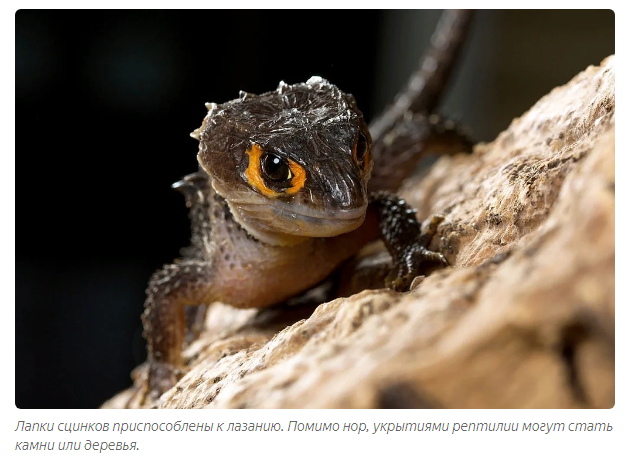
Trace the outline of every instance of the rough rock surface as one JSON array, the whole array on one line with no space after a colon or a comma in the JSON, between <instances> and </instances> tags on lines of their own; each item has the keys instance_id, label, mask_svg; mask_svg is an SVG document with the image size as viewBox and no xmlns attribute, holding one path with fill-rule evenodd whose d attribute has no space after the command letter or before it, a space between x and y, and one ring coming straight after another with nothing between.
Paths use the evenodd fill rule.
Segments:
<instances>
[{"instance_id":1,"label":"rough rock surface","mask_svg":"<svg viewBox=\"0 0 638 474\"><path fill-rule=\"evenodd\" d=\"M158 402L161 408L253 408L257 407L420 408L608 408L614 405L615 230L614 157L615 76L613 55L597 67L590 67L566 85L553 90L491 143L476 146L473 154L440 158L425 177L408 183L402 195L419 210L421 220L433 213L446 214L432 247L441 250L452 264L415 283L411 292L400 294L384 289L368 290L320 305L310 317L291 323L262 324L255 311L241 311L221 305L210 306L206 332L184 351L191 371ZM134 387L109 400L104 407L121 407L132 397L129 406L137 406Z\"/></svg>"}]
</instances>

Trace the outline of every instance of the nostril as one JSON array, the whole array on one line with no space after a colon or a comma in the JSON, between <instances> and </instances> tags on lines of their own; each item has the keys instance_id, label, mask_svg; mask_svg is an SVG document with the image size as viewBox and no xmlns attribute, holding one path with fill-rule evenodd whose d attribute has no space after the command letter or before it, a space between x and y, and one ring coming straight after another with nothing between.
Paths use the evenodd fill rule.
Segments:
<instances>
[{"instance_id":1,"label":"nostril","mask_svg":"<svg viewBox=\"0 0 638 474\"><path fill-rule=\"evenodd\" d=\"M324 208L341 211L345 211L360 207L366 203L366 185L356 178L351 173L343 172L340 178L332 181L326 186L323 198Z\"/></svg>"},{"instance_id":2,"label":"nostril","mask_svg":"<svg viewBox=\"0 0 638 474\"><path fill-rule=\"evenodd\" d=\"M351 210L363 206L366 202L365 194L355 193L332 195L324 197L324 204L325 208L334 210L343 211Z\"/></svg>"},{"instance_id":3,"label":"nostril","mask_svg":"<svg viewBox=\"0 0 638 474\"><path fill-rule=\"evenodd\" d=\"M329 208L340 208L344 207L345 204L341 198L341 193L340 193L336 196L333 194L328 195L324 197L324 202L326 207Z\"/></svg>"}]
</instances>

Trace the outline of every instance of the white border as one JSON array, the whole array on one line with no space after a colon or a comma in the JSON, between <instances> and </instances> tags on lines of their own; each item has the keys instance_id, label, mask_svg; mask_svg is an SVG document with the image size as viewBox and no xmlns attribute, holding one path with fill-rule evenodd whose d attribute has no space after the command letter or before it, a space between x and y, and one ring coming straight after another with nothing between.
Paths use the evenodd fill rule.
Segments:
<instances>
[{"instance_id":1,"label":"white border","mask_svg":"<svg viewBox=\"0 0 638 474\"><path fill-rule=\"evenodd\" d=\"M635 76L629 72L635 68L636 12L629 2L542 1L515 3L517 8L612 8L617 13L616 47L620 103L617 110L619 161L617 194L619 207L618 233L617 310L616 407L610 410L508 410L388 411L313 410L211 411L152 411L138 412L79 410L17 410L14 405L15 339L15 86L15 11L19 8L88 8L87 2L74 1L48 2L44 1L2 2L3 89L14 96L6 99L3 109L2 141L7 159L2 160L4 183L0 191L4 231L0 235L3 249L11 249L13 257L3 266L1 292L9 328L2 331L2 353L9 366L5 370L7 382L1 393L3 463L28 472L59 467L68 473L88 469L92 472L112 472L115 467L127 471L158 469L162 472L197 470L214 471L324 471L327 467L339 471L366 470L396 472L428 471L432 469L510 472L630 472L636 465L630 442L636 422L636 358L637 312L634 298L636 263L634 221L637 198L633 193L638 172L630 112L637 110ZM48 422L162 421L223 422L280 422L286 427L287 420L333 422L366 422L371 428L374 422L426 421L431 422L607 422L614 426L612 433L440 433L395 433L391 434L311 433L144 433L133 435L89 433L14 433L17 420ZM512 2L498 1L470 2L352 2L325 0L321 2L277 1L267 3L270 8L441 8L455 7L512 8ZM123 452L15 452L15 441L46 441L51 440L137 441L142 450ZM173 2L112 0L108 2L91 2L90 8L208 8L229 5L209 1ZM240 1L231 5L237 8L263 8L260 3Z\"/></svg>"}]
</instances>

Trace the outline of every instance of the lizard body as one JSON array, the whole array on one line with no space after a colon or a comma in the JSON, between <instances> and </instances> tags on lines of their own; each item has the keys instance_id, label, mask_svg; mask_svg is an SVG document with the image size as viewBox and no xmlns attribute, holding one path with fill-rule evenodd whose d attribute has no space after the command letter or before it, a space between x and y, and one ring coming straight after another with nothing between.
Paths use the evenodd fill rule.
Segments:
<instances>
[{"instance_id":1,"label":"lizard body","mask_svg":"<svg viewBox=\"0 0 638 474\"><path fill-rule=\"evenodd\" d=\"M424 153L467 150L471 143L451 124L430 114L446 83L466 31L468 12L446 12L438 28L430 51L395 104L368 128L353 98L322 78L313 77L305 83L289 85L281 82L277 90L259 95L240 92L240 98L220 105L208 104L208 113L201 127L191 135L199 140L198 161L202 169L173 185L185 194L191 225L191 244L179 258L154 274L149 283L143 321L149 349L148 399L153 400L172 387L183 374L182 352L186 330L185 306L224 302L240 308L265 307L281 302L315 286L368 243L381 237L393 258L394 265L385 283L391 288L404 291L419 273L420 263L426 260L447 264L444 256L427 248L442 216L434 216L425 226L424 234L413 210L401 199L393 194Z\"/></svg>"}]
</instances>

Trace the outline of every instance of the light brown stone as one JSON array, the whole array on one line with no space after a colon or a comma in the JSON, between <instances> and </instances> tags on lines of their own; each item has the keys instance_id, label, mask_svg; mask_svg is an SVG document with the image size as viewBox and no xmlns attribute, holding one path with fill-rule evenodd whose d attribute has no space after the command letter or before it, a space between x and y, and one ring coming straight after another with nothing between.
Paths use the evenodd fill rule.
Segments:
<instances>
[{"instance_id":1,"label":"light brown stone","mask_svg":"<svg viewBox=\"0 0 638 474\"><path fill-rule=\"evenodd\" d=\"M416 282L414 291L402 294L383 289L367 290L320 305L309 318L292 323L257 324L256 311L241 311L221 305L210 306L205 334L184 351L191 371L159 401L160 408L306 407L369 408L380 407L517 408L608 408L614 405L615 232L614 163L615 75L613 55L597 67L591 66L566 85L553 90L489 144L478 144L472 154L440 158L425 177L408 182L402 194L417 208L422 219L436 212L447 216L432 244L453 264ZM134 393L133 387L106 403L104 407L121 407Z\"/></svg>"}]
</instances>

